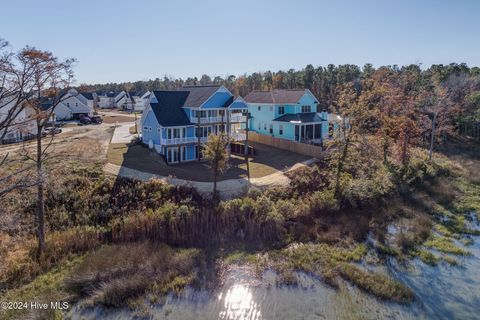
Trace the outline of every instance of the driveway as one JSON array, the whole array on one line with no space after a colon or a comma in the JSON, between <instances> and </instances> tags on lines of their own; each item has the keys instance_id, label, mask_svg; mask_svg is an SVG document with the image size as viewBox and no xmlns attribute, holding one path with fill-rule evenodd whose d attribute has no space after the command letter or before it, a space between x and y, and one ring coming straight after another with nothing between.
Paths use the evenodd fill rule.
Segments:
<instances>
[{"instance_id":1,"label":"driveway","mask_svg":"<svg viewBox=\"0 0 480 320\"><path fill-rule=\"evenodd\" d=\"M127 123L123 123L120 125L116 126L114 133L112 137L111 143L128 143L133 139L134 135L130 133L129 128L135 125L135 123L133 122L129 122Z\"/></svg>"}]
</instances>

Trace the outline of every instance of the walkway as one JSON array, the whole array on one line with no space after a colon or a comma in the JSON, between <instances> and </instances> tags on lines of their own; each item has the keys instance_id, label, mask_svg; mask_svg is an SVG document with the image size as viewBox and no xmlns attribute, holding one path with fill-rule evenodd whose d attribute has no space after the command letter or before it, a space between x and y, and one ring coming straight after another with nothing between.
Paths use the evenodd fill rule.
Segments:
<instances>
[{"instance_id":1,"label":"walkway","mask_svg":"<svg viewBox=\"0 0 480 320\"><path fill-rule=\"evenodd\" d=\"M261 188L266 188L276 186L287 186L291 180L288 177L284 175L284 172L279 171L272 174L259 178L252 178L249 183L247 179L230 179L217 182L217 188L221 198L224 199L229 199L242 194L248 190L250 186ZM108 163L104 166L104 171L110 174L146 181L153 179L158 179L166 183L178 186L187 186L195 188L200 193L203 195L210 195L213 190L213 182L205 182L191 181L170 177L161 176ZM306 165L309 165L316 160L312 159L304 162L295 164L290 170L294 170Z\"/></svg>"},{"instance_id":2,"label":"walkway","mask_svg":"<svg viewBox=\"0 0 480 320\"><path fill-rule=\"evenodd\" d=\"M111 143L128 143L133 139L134 135L130 133L129 128L135 125L135 123L133 122L129 122L127 123L123 123L118 125L115 129L114 133L112 137Z\"/></svg>"}]
</instances>

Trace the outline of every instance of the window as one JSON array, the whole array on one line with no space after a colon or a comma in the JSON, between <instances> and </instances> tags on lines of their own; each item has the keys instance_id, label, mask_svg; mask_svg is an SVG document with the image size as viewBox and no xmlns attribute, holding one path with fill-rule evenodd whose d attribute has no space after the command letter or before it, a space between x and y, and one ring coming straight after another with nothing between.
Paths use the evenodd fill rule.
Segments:
<instances>
[{"instance_id":1,"label":"window","mask_svg":"<svg viewBox=\"0 0 480 320\"><path fill-rule=\"evenodd\" d=\"M279 135L283 135L283 125L279 125Z\"/></svg>"},{"instance_id":2,"label":"window","mask_svg":"<svg viewBox=\"0 0 480 320\"><path fill-rule=\"evenodd\" d=\"M70 106L68 102L66 104L68 108Z\"/></svg>"},{"instance_id":3,"label":"window","mask_svg":"<svg viewBox=\"0 0 480 320\"><path fill-rule=\"evenodd\" d=\"M261 111L261 106L258 106L258 111Z\"/></svg>"},{"instance_id":4,"label":"window","mask_svg":"<svg viewBox=\"0 0 480 320\"><path fill-rule=\"evenodd\" d=\"M75 103L75 106L78 107L78 103Z\"/></svg>"},{"instance_id":5,"label":"window","mask_svg":"<svg viewBox=\"0 0 480 320\"><path fill-rule=\"evenodd\" d=\"M273 106L270 106L270 112L273 112Z\"/></svg>"},{"instance_id":6,"label":"window","mask_svg":"<svg viewBox=\"0 0 480 320\"><path fill-rule=\"evenodd\" d=\"M270 124L270 126L269 130L270 134L273 134L273 124Z\"/></svg>"},{"instance_id":7,"label":"window","mask_svg":"<svg viewBox=\"0 0 480 320\"><path fill-rule=\"evenodd\" d=\"M311 106L309 105L303 105L301 109L302 114L303 113L307 113L311 112Z\"/></svg>"},{"instance_id":8,"label":"window","mask_svg":"<svg viewBox=\"0 0 480 320\"><path fill-rule=\"evenodd\" d=\"M267 125L268 124L264 123L264 128L265 132L267 129Z\"/></svg>"},{"instance_id":9,"label":"window","mask_svg":"<svg viewBox=\"0 0 480 320\"><path fill-rule=\"evenodd\" d=\"M285 107L284 106L280 106L278 110L278 113L281 115L285 114Z\"/></svg>"}]
</instances>

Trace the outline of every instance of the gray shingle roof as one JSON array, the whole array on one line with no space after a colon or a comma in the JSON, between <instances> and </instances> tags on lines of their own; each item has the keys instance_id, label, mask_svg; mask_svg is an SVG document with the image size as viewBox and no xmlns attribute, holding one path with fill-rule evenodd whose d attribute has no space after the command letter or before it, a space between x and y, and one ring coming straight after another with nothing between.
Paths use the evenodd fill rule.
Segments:
<instances>
[{"instance_id":1,"label":"gray shingle roof","mask_svg":"<svg viewBox=\"0 0 480 320\"><path fill-rule=\"evenodd\" d=\"M249 93L244 99L247 103L255 103L278 104L294 104L298 102L301 98L307 91L306 89L277 89L270 91L254 91Z\"/></svg>"},{"instance_id":2,"label":"gray shingle roof","mask_svg":"<svg viewBox=\"0 0 480 320\"><path fill-rule=\"evenodd\" d=\"M189 92L188 98L186 100L184 106L187 107L192 107L194 108L199 107L213 95L221 86L206 85L208 86L186 86L177 90L180 91L185 91Z\"/></svg>"}]
</instances>

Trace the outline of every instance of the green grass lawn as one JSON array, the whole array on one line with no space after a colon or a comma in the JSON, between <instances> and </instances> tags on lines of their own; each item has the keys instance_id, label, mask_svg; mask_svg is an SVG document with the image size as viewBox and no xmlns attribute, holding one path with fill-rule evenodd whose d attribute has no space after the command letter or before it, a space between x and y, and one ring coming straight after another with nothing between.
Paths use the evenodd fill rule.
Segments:
<instances>
[{"instance_id":1,"label":"green grass lawn","mask_svg":"<svg viewBox=\"0 0 480 320\"><path fill-rule=\"evenodd\" d=\"M110 144L107 156L108 162L114 164L142 171L165 176L174 176L182 179L208 182L212 181L212 174L205 162L191 162L173 165L167 165L162 157L155 152L142 145ZM259 178L280 171L286 170L295 164L309 159L309 157L259 144L253 144L257 154L249 159L250 178ZM221 180L240 178L247 177L247 166L243 156L232 155L230 159L230 168L222 175Z\"/></svg>"}]
</instances>

